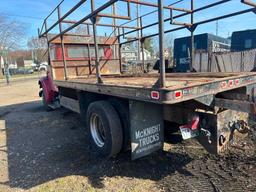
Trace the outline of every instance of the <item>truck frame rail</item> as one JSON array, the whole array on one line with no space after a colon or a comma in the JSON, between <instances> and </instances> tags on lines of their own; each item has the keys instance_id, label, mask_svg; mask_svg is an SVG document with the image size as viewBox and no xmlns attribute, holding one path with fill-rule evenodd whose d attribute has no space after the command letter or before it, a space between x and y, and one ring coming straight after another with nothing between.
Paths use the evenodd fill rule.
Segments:
<instances>
[{"instance_id":1,"label":"truck frame rail","mask_svg":"<svg viewBox=\"0 0 256 192\"><path fill-rule=\"evenodd\" d=\"M123 98L126 98L155 103L164 104L173 104L199 98L208 95L213 95L230 90L239 88L256 83L256 73L208 73L182 74L167 74L166 79L167 79L165 88L159 88L155 85L158 81L158 75L156 74L136 76L130 76L124 75L116 76L101 76L105 84L97 84L95 77L85 78L76 78L65 81L54 81L57 86L75 89L102 94L110 95Z\"/></svg>"}]
</instances>

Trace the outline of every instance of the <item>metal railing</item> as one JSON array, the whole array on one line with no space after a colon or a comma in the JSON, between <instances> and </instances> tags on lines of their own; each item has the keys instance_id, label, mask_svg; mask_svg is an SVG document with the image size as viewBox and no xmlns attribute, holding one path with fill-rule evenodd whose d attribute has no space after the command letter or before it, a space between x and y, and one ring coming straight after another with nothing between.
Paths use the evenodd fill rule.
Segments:
<instances>
[{"instance_id":1,"label":"metal railing","mask_svg":"<svg viewBox=\"0 0 256 192\"><path fill-rule=\"evenodd\" d=\"M141 46L142 53L144 53L144 45L145 39L150 38L155 36L159 36L159 53L160 64L159 85L160 89L166 86L165 73L164 42L164 34L184 29L190 30L191 36L190 59L191 59L190 66L190 70L193 71L194 55L194 32L198 26L215 21L251 12L256 13L256 4L251 0L239 0L242 3L251 7L241 11L237 11L229 14L223 15L197 22L194 21L194 14L212 8L231 2L231 0L222 0L194 9L194 0L190 0L190 9L186 9L174 7L174 3L170 5L165 5L163 0L158 0L158 3L154 3L138 0L110 0L103 4L103 5L96 9L95 8L94 0L90 0L91 8L91 12L78 21L67 20L67 17L74 13L79 8L87 2L87 0L81 0L64 15L61 14L61 6L65 0L62 0L58 5L45 19L41 29L38 29L39 37L46 37L48 41L48 46L54 39L60 38L61 40L62 52L64 53L64 46L63 37L79 25L86 25L89 32L89 26L92 26L95 47L96 65L96 74L98 83L104 83L101 78L99 62L97 35L97 26L112 27L113 31L110 35L116 35L119 40L120 45L119 48L119 54L121 51L122 45L138 41ZM138 17L132 18L131 13L131 4L146 6L158 9L156 10ZM108 14L102 12L108 8L112 7L113 11L118 2L127 2L127 15L118 15L114 12ZM143 26L143 20L146 16L158 12L158 21ZM144 30L154 26L158 26L158 32L150 35L145 35ZM58 16L58 20L49 27L48 26L48 20L57 10ZM103 17L112 18L112 24L106 23L97 23L97 17ZM137 37L121 42L121 38L125 39L126 35L138 32ZM65 54L62 54L63 56L64 71L65 79L68 79L67 68L66 63ZM56 26L59 26L59 33L50 38L49 34ZM190 15L190 23L178 22L177 19L183 18ZM166 30L164 29L164 25L167 21L173 26L180 26ZM164 10L169 10L171 15L167 18L164 18ZM129 20L121 25L117 25L117 20ZM67 28L63 30L62 24L72 24ZM128 25L137 20L137 27ZM174 15L173 11L182 12L181 14ZM144 55L142 61L144 67ZM120 59L120 69L121 67L121 58ZM183 1L180 0L176 2Z\"/></svg>"}]
</instances>

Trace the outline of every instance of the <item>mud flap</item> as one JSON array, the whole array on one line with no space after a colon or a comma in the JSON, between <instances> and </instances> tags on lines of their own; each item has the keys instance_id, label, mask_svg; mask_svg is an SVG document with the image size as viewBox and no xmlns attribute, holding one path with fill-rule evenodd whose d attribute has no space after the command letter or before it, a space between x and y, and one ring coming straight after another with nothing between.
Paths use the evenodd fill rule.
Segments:
<instances>
[{"instance_id":1,"label":"mud flap","mask_svg":"<svg viewBox=\"0 0 256 192\"><path fill-rule=\"evenodd\" d=\"M147 155L163 148L164 140L164 134L163 113L163 109L161 105L154 104L150 103L135 101L129 101L130 124L131 134L132 160L134 160Z\"/></svg>"},{"instance_id":2,"label":"mud flap","mask_svg":"<svg viewBox=\"0 0 256 192\"><path fill-rule=\"evenodd\" d=\"M197 138L199 142L209 153L216 154L220 154L224 153L231 143L235 142L236 138L239 137L244 137L247 135L245 134L239 133L236 128L240 125L241 122L248 124L248 113L235 111L233 110L226 110L217 114L201 113L199 113L201 121L200 125L201 129L200 135ZM207 134L207 132L209 133L211 134Z\"/></svg>"}]
</instances>

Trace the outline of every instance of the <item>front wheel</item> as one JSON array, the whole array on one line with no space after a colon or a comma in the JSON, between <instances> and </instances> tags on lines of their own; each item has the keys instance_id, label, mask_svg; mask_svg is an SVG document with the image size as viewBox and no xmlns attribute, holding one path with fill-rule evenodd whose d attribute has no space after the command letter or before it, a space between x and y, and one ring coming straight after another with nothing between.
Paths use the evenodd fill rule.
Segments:
<instances>
[{"instance_id":1,"label":"front wheel","mask_svg":"<svg viewBox=\"0 0 256 192\"><path fill-rule=\"evenodd\" d=\"M98 101L91 104L90 103L87 113L87 127L89 128L90 132L90 137L92 146L101 156L106 157L111 157L117 154L121 151L123 140L123 132L121 122L117 112L111 104L105 101Z\"/></svg>"}]
</instances>

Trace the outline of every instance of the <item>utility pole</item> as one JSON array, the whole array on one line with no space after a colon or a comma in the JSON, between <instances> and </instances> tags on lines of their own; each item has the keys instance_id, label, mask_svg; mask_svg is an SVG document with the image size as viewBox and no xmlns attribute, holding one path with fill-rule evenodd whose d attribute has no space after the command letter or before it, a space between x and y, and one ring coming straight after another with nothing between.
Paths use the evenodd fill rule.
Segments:
<instances>
[{"instance_id":1,"label":"utility pole","mask_svg":"<svg viewBox=\"0 0 256 192\"><path fill-rule=\"evenodd\" d=\"M217 19L216 24L216 36L218 36L219 25L219 21Z\"/></svg>"},{"instance_id":2,"label":"utility pole","mask_svg":"<svg viewBox=\"0 0 256 192\"><path fill-rule=\"evenodd\" d=\"M113 28L115 38L117 35L116 23L116 19L114 17L112 20L112 23L114 27ZM116 15L116 6L114 3L112 6L112 14L115 15Z\"/></svg>"}]
</instances>

